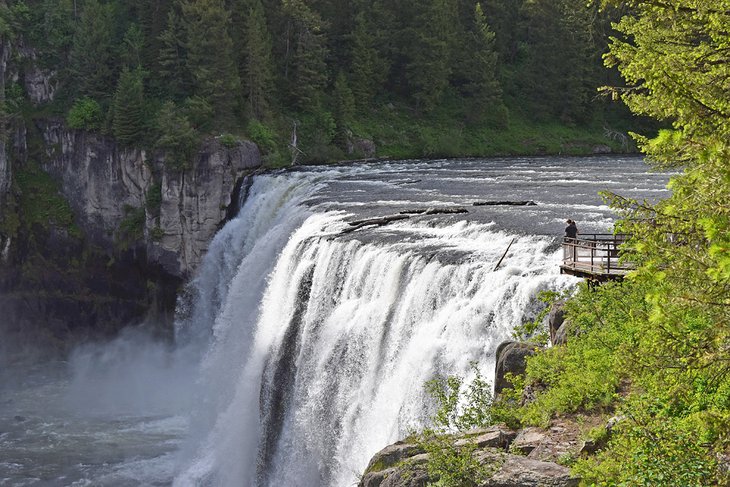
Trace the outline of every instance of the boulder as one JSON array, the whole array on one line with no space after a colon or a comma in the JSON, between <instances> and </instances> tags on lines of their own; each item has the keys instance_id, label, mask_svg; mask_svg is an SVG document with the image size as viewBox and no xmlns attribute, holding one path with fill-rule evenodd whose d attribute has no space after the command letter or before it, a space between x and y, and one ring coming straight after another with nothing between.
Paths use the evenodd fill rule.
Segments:
<instances>
[{"instance_id":1,"label":"boulder","mask_svg":"<svg viewBox=\"0 0 730 487\"><path fill-rule=\"evenodd\" d=\"M496 395L500 393L506 388L511 388L511 384L506 379L506 374L519 375L524 374L526 367L526 358L534 354L540 349L540 345L529 343L506 341L499 345L497 349L496 356L494 391Z\"/></svg>"},{"instance_id":2,"label":"boulder","mask_svg":"<svg viewBox=\"0 0 730 487\"><path fill-rule=\"evenodd\" d=\"M568 336L570 332L570 324L571 324L570 320L565 320L560 327L559 327L551 338L552 345L565 345L568 340Z\"/></svg>"},{"instance_id":3,"label":"boulder","mask_svg":"<svg viewBox=\"0 0 730 487\"><path fill-rule=\"evenodd\" d=\"M549 330L551 342L554 346L556 343L555 341L557 332L563 324L565 320L564 301L558 301L553 304L548 316L548 320Z\"/></svg>"},{"instance_id":4,"label":"boulder","mask_svg":"<svg viewBox=\"0 0 730 487\"><path fill-rule=\"evenodd\" d=\"M509 455L497 473L481 487L576 487L579 483L579 479L571 476L569 469L552 462L545 462L515 455Z\"/></svg>"},{"instance_id":5,"label":"boulder","mask_svg":"<svg viewBox=\"0 0 730 487\"><path fill-rule=\"evenodd\" d=\"M518 453L518 454L527 455L538 447L546 439L546 434L542 429L534 427L529 427L520 431L510 446L510 451Z\"/></svg>"},{"instance_id":6,"label":"boulder","mask_svg":"<svg viewBox=\"0 0 730 487\"><path fill-rule=\"evenodd\" d=\"M424 453L424 449L416 444L403 441L399 441L394 444L387 446L373 456L367 467L366 472L375 471L380 471L392 466L408 458Z\"/></svg>"},{"instance_id":7,"label":"boulder","mask_svg":"<svg viewBox=\"0 0 730 487\"><path fill-rule=\"evenodd\" d=\"M458 447L474 444L479 448L497 448L505 450L508 448L517 435L517 432L503 425L496 425L488 427L472 430L466 433L466 438L459 439L455 442L455 446Z\"/></svg>"}]
</instances>

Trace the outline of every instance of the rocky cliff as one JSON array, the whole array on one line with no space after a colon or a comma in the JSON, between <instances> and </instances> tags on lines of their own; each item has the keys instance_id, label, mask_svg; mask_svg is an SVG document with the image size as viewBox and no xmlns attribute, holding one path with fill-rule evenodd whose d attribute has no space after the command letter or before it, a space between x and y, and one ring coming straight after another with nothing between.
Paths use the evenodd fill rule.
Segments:
<instances>
[{"instance_id":1,"label":"rocky cliff","mask_svg":"<svg viewBox=\"0 0 730 487\"><path fill-rule=\"evenodd\" d=\"M39 68L33 49L5 42L0 45L0 89L6 81L22 89L28 113L16 115L2 123L4 137L0 137L0 327L0 360L14 359L34 349L63 352L79 341L108 337L126 325L146 322L156 333L169 334L178 288L195 270L215 233L239 205L233 198L245 175L262 164L258 146L248 141L206 139L184 171L167 166L164 153L122 147L108 136L67 128L63 120L45 115L42 108L52 101L56 90L55 74Z\"/></svg>"},{"instance_id":2,"label":"rocky cliff","mask_svg":"<svg viewBox=\"0 0 730 487\"><path fill-rule=\"evenodd\" d=\"M42 167L59 182L61 191L73 210L78 224L91 242L105 248L121 243L120 226L139 215L136 229L144 242L149 263L160 264L166 272L176 277L185 278L195 270L213 236L225 219L235 190L245 174L261 165L261 156L256 145L248 141L239 141L229 146L224 145L214 138L206 140L188 170L182 171L165 167L163 154L153 155L143 150L120 148L112 139L80 131L68 130L61 121L43 121L40 128L48 158Z\"/></svg>"}]
</instances>

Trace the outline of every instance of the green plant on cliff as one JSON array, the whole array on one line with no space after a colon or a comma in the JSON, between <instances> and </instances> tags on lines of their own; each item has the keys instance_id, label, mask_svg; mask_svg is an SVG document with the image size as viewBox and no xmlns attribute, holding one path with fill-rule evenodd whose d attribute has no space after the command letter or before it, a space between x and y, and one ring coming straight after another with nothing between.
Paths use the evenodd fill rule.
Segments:
<instances>
[{"instance_id":1,"label":"green plant on cliff","mask_svg":"<svg viewBox=\"0 0 730 487\"><path fill-rule=\"evenodd\" d=\"M88 97L83 97L74 102L67 115L67 123L70 128L75 129L80 129L92 131L99 130L103 122L103 114L100 104L93 99Z\"/></svg>"}]
</instances>

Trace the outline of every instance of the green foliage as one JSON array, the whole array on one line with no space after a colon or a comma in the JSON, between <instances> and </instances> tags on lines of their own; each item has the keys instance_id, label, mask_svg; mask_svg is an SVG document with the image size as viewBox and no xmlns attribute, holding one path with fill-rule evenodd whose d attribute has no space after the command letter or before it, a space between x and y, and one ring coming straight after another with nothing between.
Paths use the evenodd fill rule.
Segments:
<instances>
[{"instance_id":1,"label":"green foliage","mask_svg":"<svg viewBox=\"0 0 730 487\"><path fill-rule=\"evenodd\" d=\"M212 128L214 117L214 108L204 99L197 96L193 96L186 99L183 103L183 113L194 129L202 133L208 132Z\"/></svg>"},{"instance_id":2,"label":"green foliage","mask_svg":"<svg viewBox=\"0 0 730 487\"><path fill-rule=\"evenodd\" d=\"M77 100L70 109L66 120L69 127L73 129L80 129L94 131L100 129L104 118L101 107L94 99L88 97L84 97Z\"/></svg>"},{"instance_id":3,"label":"green foliage","mask_svg":"<svg viewBox=\"0 0 730 487\"><path fill-rule=\"evenodd\" d=\"M181 2L182 20L185 30L186 68L191 75L195 93L211 105L216 115L214 124L221 127L232 122L239 98L240 90L240 81L233 55L233 43L228 30L230 23L230 15L222 0L185 0Z\"/></svg>"},{"instance_id":4,"label":"green foliage","mask_svg":"<svg viewBox=\"0 0 730 487\"><path fill-rule=\"evenodd\" d=\"M636 415L618 425L609 446L595 457L580 460L575 467L575 472L582 477L587 485L606 485L688 487L700 487L710 485L727 485L718 483L717 459L713 455L709 455L701 437L692 425L682 424L663 414L651 404L632 404L630 408ZM723 482L730 480L726 476Z\"/></svg>"},{"instance_id":5,"label":"green foliage","mask_svg":"<svg viewBox=\"0 0 730 487\"><path fill-rule=\"evenodd\" d=\"M426 388L430 396L438 402L438 408L436 413L432 418L438 430L445 431L464 431L472 428L488 426L492 423L490 411L492 403L491 384L484 379L475 362L471 366L475 377L462 392L464 380L460 376L438 377L426 382Z\"/></svg>"},{"instance_id":6,"label":"green foliage","mask_svg":"<svg viewBox=\"0 0 730 487\"><path fill-rule=\"evenodd\" d=\"M162 200L162 187L161 183L157 183L150 188L146 194L145 201L145 207L148 213L152 215L158 214L161 206Z\"/></svg>"},{"instance_id":7,"label":"green foliage","mask_svg":"<svg viewBox=\"0 0 730 487\"><path fill-rule=\"evenodd\" d=\"M239 139L233 135L231 134L222 134L222 135L218 137L218 139L224 147L231 148L236 146L239 141Z\"/></svg>"},{"instance_id":8,"label":"green foliage","mask_svg":"<svg viewBox=\"0 0 730 487\"><path fill-rule=\"evenodd\" d=\"M481 461L475 457L476 445L469 443L461 447L454 446L454 439L449 435L442 434L451 431L463 431L492 424L492 386L482 376L475 362L470 365L476 377L464 388L464 379L458 376L438 377L427 382L425 386L428 392L438 403L438 408L432 419L437 430L427 430L419 435L419 443L429 455L427 466L430 478L437 479L436 485L444 487L480 486L496 469L501 460L497 460L491 464Z\"/></svg>"},{"instance_id":9,"label":"green foliage","mask_svg":"<svg viewBox=\"0 0 730 487\"><path fill-rule=\"evenodd\" d=\"M276 136L275 132L270 128L257 120L254 119L250 121L247 127L247 134L250 139L259 146L260 149L266 154L270 153L276 150L277 147Z\"/></svg>"},{"instance_id":10,"label":"green foliage","mask_svg":"<svg viewBox=\"0 0 730 487\"><path fill-rule=\"evenodd\" d=\"M490 464L477 458L474 454L477 449L475 444L468 444L458 448L452 445L453 439L447 436L434 436L426 432L419 443L429 455L427 466L429 477L437 481L430 484L436 487L476 487L485 483L498 469L503 460L498 454Z\"/></svg>"},{"instance_id":11,"label":"green foliage","mask_svg":"<svg viewBox=\"0 0 730 487\"><path fill-rule=\"evenodd\" d=\"M303 116L300 123L299 128L300 147L308 161L326 161L332 159L331 146L337 132L337 126L333 115L329 112L321 110L317 110Z\"/></svg>"},{"instance_id":12,"label":"green foliage","mask_svg":"<svg viewBox=\"0 0 730 487\"><path fill-rule=\"evenodd\" d=\"M144 34L138 24L131 24L125 34L123 40L121 56L122 63L129 69L133 70L142 66L142 53L145 45Z\"/></svg>"},{"instance_id":13,"label":"green foliage","mask_svg":"<svg viewBox=\"0 0 730 487\"><path fill-rule=\"evenodd\" d=\"M330 161L359 155L344 153L352 139L374 138L381 154L396 157L425 157L539 153L587 153L594 142L604 144L602 110L590 121L586 110L597 107L591 99L599 53L605 48L606 34L599 30L611 17L592 10L574 9L568 0L551 9L550 2L510 2L490 0L477 4L453 0L345 2L234 0L167 0L160 2L105 0L41 0L31 3L17 2L3 9L1 30L9 36L21 31L37 53L40 66L57 73L58 87L54 102L64 112L73 100L86 96L98 101L107 113L97 127L121 135L123 145L140 145L138 127L147 134L159 108L169 101L177 105L199 136L224 132L239 133L253 118L277 130L277 140L289 139L292 119L321 118L328 112L335 119L335 137L329 137L330 125L304 131L313 135L306 160ZM125 66L129 73L142 72L144 80L143 124L122 121L115 113L129 110L138 121L137 108L118 101ZM535 109L532 95L541 90L556 97L559 110ZM562 115L565 121L587 121L566 137L551 126ZM549 76L529 69L536 58ZM270 158L281 160L284 142ZM550 123L534 124L535 113ZM548 101L547 97L537 93L535 101Z\"/></svg>"},{"instance_id":14,"label":"green foliage","mask_svg":"<svg viewBox=\"0 0 730 487\"><path fill-rule=\"evenodd\" d=\"M250 114L255 118L262 119L266 114L271 103L274 77L272 55L272 43L267 24L263 5L260 0L243 0L242 12L245 16L243 32L239 36L239 43L245 47L241 52L242 58L239 63L241 69L244 88L247 94L247 103Z\"/></svg>"},{"instance_id":15,"label":"green foliage","mask_svg":"<svg viewBox=\"0 0 730 487\"><path fill-rule=\"evenodd\" d=\"M172 102L166 102L158 114L156 124L159 135L155 145L166 152L165 163L168 167L178 170L183 170L190 167L194 153L200 142L200 136L182 111Z\"/></svg>"},{"instance_id":16,"label":"green foliage","mask_svg":"<svg viewBox=\"0 0 730 487\"><path fill-rule=\"evenodd\" d=\"M320 15L301 0L283 0L282 5L288 28L286 32L288 36L286 42L292 44L291 52L285 59L284 74L290 96L294 105L300 109L319 111L323 91L328 78L326 59L328 52L323 30L324 25Z\"/></svg>"}]
</instances>

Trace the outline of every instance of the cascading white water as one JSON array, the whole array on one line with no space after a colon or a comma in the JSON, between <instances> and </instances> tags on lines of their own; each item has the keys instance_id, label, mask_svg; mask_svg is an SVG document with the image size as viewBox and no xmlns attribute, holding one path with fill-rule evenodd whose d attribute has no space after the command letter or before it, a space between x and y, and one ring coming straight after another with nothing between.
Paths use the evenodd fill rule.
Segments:
<instances>
[{"instance_id":1,"label":"cascading white water","mask_svg":"<svg viewBox=\"0 0 730 487\"><path fill-rule=\"evenodd\" d=\"M318 212L293 201L281 207L281 218L262 232L247 221L268 206L258 199L274 194L295 193L290 184L311 195L325 174L296 175L310 182L262 177L257 183L262 192L252 194L240 217L217 237L200 276L218 276L197 286L215 289L216 299L206 298L206 303L217 303L213 342L202 366L203 399L193 429L194 447L175 485L268 486L346 486L354 483L374 452L425 423L430 410L423 383L437 374L469 375L470 361L478 361L484 377L493 376L494 350L515 326L534 316L538 291L569 287L575 280L557 274L558 256L549 237L519 236L495 229L492 223L475 223L464 220L437 227L428 220L401 222L388 227L391 238L367 243L336 235L344 227L345 211ZM494 272L493 266L512 239L516 238L508 264ZM254 276L265 276L273 265L264 289ZM213 313L205 303L203 316Z\"/></svg>"}]
</instances>

